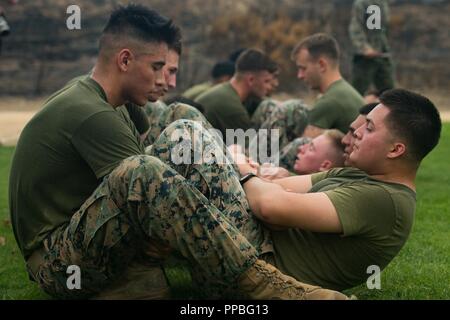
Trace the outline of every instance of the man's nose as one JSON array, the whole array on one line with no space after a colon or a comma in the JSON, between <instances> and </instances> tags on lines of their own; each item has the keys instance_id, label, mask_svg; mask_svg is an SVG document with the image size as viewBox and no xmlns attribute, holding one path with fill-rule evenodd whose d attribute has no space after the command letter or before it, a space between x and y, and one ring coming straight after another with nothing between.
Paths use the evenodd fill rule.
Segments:
<instances>
[{"instance_id":1,"label":"man's nose","mask_svg":"<svg viewBox=\"0 0 450 320\"><path fill-rule=\"evenodd\" d=\"M298 149L298 150L301 154L305 154L304 153L308 144L307 144L300 146Z\"/></svg>"},{"instance_id":2,"label":"man's nose","mask_svg":"<svg viewBox=\"0 0 450 320\"><path fill-rule=\"evenodd\" d=\"M364 130L366 126L365 124L361 126L355 130L353 136L354 138L359 140L362 139Z\"/></svg>"},{"instance_id":3,"label":"man's nose","mask_svg":"<svg viewBox=\"0 0 450 320\"><path fill-rule=\"evenodd\" d=\"M155 81L157 85L162 86L164 86L166 83L166 81L164 73L162 70L156 72L156 81Z\"/></svg>"},{"instance_id":4,"label":"man's nose","mask_svg":"<svg viewBox=\"0 0 450 320\"><path fill-rule=\"evenodd\" d=\"M176 88L176 76L171 76L168 78L168 82L167 80L169 88L174 89L172 88Z\"/></svg>"},{"instance_id":5,"label":"man's nose","mask_svg":"<svg viewBox=\"0 0 450 320\"><path fill-rule=\"evenodd\" d=\"M344 145L349 145L350 143L350 137L352 134L353 133L349 132L342 138L341 143Z\"/></svg>"}]
</instances>

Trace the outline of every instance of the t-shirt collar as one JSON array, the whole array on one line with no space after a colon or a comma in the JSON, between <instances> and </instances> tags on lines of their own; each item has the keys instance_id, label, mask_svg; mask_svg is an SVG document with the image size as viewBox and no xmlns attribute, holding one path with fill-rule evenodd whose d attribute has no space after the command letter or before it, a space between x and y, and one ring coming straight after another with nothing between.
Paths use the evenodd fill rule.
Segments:
<instances>
[{"instance_id":1,"label":"t-shirt collar","mask_svg":"<svg viewBox=\"0 0 450 320\"><path fill-rule=\"evenodd\" d=\"M99 83L89 76L84 79L84 81L94 89L102 98L104 100L107 102L107 98L106 94L104 90Z\"/></svg>"}]
</instances>

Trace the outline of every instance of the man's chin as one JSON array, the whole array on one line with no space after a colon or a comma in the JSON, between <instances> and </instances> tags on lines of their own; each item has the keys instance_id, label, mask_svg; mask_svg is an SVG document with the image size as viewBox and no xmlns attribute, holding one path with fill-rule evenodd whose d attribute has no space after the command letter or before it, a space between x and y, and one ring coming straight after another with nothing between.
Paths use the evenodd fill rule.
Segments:
<instances>
[{"instance_id":1,"label":"man's chin","mask_svg":"<svg viewBox=\"0 0 450 320\"><path fill-rule=\"evenodd\" d=\"M155 102L163 97L164 97L165 94L163 93L159 93L157 94L153 94L148 97L148 101L153 102Z\"/></svg>"},{"instance_id":2,"label":"man's chin","mask_svg":"<svg viewBox=\"0 0 450 320\"><path fill-rule=\"evenodd\" d=\"M351 155L347 157L344 162L344 165L350 167L358 167L357 165L358 161L355 157L355 156L352 157Z\"/></svg>"},{"instance_id":3,"label":"man's chin","mask_svg":"<svg viewBox=\"0 0 450 320\"><path fill-rule=\"evenodd\" d=\"M129 101L136 105L142 107L146 105L148 101L144 99L142 100L137 100L137 99L133 101Z\"/></svg>"},{"instance_id":4,"label":"man's chin","mask_svg":"<svg viewBox=\"0 0 450 320\"><path fill-rule=\"evenodd\" d=\"M302 174L301 166L298 164L294 164L294 168L293 166L294 171L298 174Z\"/></svg>"}]
</instances>

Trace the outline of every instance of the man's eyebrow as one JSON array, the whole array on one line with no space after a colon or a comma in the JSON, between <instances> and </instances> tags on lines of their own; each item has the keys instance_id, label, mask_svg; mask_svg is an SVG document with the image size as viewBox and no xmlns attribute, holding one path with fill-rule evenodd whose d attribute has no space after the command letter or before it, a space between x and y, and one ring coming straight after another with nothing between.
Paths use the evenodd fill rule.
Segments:
<instances>
[{"instance_id":1,"label":"man's eyebrow","mask_svg":"<svg viewBox=\"0 0 450 320\"><path fill-rule=\"evenodd\" d=\"M373 120L368 117L366 117L366 124L367 124L371 123L373 126L374 124Z\"/></svg>"},{"instance_id":2,"label":"man's eyebrow","mask_svg":"<svg viewBox=\"0 0 450 320\"><path fill-rule=\"evenodd\" d=\"M163 66L167 63L164 61L156 61L152 63L152 65Z\"/></svg>"}]
</instances>

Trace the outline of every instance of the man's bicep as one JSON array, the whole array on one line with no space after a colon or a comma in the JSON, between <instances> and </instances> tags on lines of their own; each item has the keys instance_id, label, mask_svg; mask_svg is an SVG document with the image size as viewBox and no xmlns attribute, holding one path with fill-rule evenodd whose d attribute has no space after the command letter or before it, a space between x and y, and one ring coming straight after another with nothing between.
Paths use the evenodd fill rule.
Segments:
<instances>
[{"instance_id":1,"label":"man's bicep","mask_svg":"<svg viewBox=\"0 0 450 320\"><path fill-rule=\"evenodd\" d=\"M391 199L389 195L383 188L375 186L359 184L355 184L336 188L325 192L335 207L343 228L343 235L347 236L367 234L373 235L386 228L390 228L394 217L393 213L395 210Z\"/></svg>"},{"instance_id":2,"label":"man's bicep","mask_svg":"<svg viewBox=\"0 0 450 320\"><path fill-rule=\"evenodd\" d=\"M130 128L126 127L125 123L112 114L106 115L96 115L87 120L77 131L72 138L72 142L79 154L86 162L98 178L100 178L112 171L121 161L133 155L142 154L143 152L137 139L133 134Z\"/></svg>"},{"instance_id":3,"label":"man's bicep","mask_svg":"<svg viewBox=\"0 0 450 320\"><path fill-rule=\"evenodd\" d=\"M299 228L313 232L334 233L342 233L342 226L335 208L333 204L325 193L320 193L298 194L290 192L285 192L284 195L279 195L270 206L272 212L265 215L268 219L266 222L277 225Z\"/></svg>"}]
</instances>

